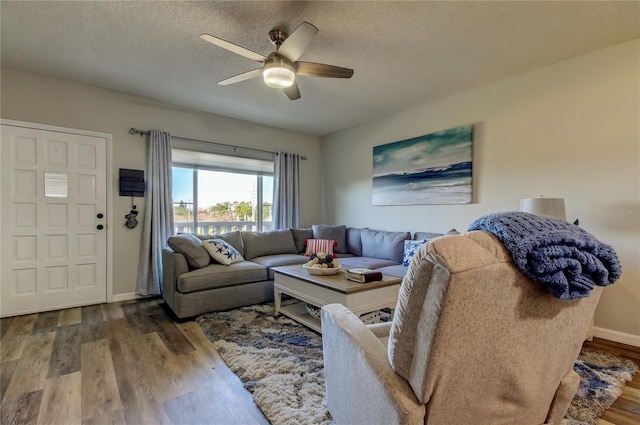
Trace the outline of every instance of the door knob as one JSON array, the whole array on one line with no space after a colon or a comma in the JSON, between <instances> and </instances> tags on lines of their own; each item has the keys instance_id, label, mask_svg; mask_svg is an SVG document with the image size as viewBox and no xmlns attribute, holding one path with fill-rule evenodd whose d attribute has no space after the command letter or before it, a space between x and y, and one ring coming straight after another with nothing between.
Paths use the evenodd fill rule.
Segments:
<instances>
[{"instance_id":1,"label":"door knob","mask_svg":"<svg viewBox=\"0 0 640 425\"><path fill-rule=\"evenodd\" d=\"M101 219L105 216L101 213L98 213L97 216L98 219Z\"/></svg>"},{"instance_id":2,"label":"door knob","mask_svg":"<svg viewBox=\"0 0 640 425\"><path fill-rule=\"evenodd\" d=\"M104 226L100 224L101 225L97 225L97 229L100 230L101 230L105 227Z\"/></svg>"}]
</instances>

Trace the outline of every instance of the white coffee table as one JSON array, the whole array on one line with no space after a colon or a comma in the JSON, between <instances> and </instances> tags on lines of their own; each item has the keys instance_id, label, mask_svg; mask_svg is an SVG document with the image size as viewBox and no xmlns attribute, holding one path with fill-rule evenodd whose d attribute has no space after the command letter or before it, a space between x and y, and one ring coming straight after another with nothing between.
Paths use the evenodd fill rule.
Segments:
<instances>
[{"instance_id":1,"label":"white coffee table","mask_svg":"<svg viewBox=\"0 0 640 425\"><path fill-rule=\"evenodd\" d=\"M358 316L384 308L395 308L402 278L383 275L382 281L367 283L358 283L346 279L344 272L328 276L311 275L299 265L274 267L274 286L275 314L282 314L316 331L321 333L321 321L310 315L305 307L307 303L320 308L326 304L341 303ZM282 294L286 294L301 302L282 306Z\"/></svg>"}]
</instances>

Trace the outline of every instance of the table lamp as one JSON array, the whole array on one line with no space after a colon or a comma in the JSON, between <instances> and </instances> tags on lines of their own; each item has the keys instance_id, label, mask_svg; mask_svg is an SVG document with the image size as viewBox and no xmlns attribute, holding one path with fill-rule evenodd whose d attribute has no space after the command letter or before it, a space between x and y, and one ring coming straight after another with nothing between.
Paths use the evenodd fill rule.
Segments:
<instances>
[{"instance_id":1,"label":"table lamp","mask_svg":"<svg viewBox=\"0 0 640 425\"><path fill-rule=\"evenodd\" d=\"M547 216L567 221L566 220L566 216L564 200L563 198L547 198L542 197L538 198L526 198L520 200L520 206L519 210L522 212L526 212L542 216Z\"/></svg>"}]
</instances>

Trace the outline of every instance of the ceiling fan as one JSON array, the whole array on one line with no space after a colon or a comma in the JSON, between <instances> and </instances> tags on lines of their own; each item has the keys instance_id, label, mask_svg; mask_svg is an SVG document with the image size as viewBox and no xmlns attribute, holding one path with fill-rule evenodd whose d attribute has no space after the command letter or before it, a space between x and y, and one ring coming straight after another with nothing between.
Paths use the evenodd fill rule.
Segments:
<instances>
[{"instance_id":1,"label":"ceiling fan","mask_svg":"<svg viewBox=\"0 0 640 425\"><path fill-rule=\"evenodd\" d=\"M290 35L280 29L274 29L269 32L269 37L277 50L266 56L255 52L206 33L201 34L201 39L247 58L261 62L263 66L219 81L218 85L228 85L257 77L262 75L265 83L270 87L281 88L291 101L301 98L300 91L296 79L296 75L334 78L351 78L354 73L353 69L318 63L297 61L307 49L318 32L315 26L307 22L302 22Z\"/></svg>"}]
</instances>

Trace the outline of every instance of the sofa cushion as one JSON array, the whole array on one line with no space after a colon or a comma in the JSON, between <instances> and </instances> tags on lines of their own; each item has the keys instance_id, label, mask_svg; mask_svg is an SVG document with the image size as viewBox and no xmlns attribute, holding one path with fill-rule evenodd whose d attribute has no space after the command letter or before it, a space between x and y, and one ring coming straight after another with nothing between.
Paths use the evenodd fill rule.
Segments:
<instances>
[{"instance_id":1,"label":"sofa cushion","mask_svg":"<svg viewBox=\"0 0 640 425\"><path fill-rule=\"evenodd\" d=\"M422 232L415 232L413 236L413 240L417 240L430 239L440 236L443 236L443 233Z\"/></svg>"},{"instance_id":2,"label":"sofa cushion","mask_svg":"<svg viewBox=\"0 0 640 425\"><path fill-rule=\"evenodd\" d=\"M229 243L221 239L210 239L202 242L204 247L212 258L217 262L224 265L227 265L245 260L234 247Z\"/></svg>"},{"instance_id":3,"label":"sofa cushion","mask_svg":"<svg viewBox=\"0 0 640 425\"><path fill-rule=\"evenodd\" d=\"M314 224L312 227L313 234L313 238L318 239L325 239L334 240L338 243L334 248L334 252L339 253L347 253L346 238L346 225L320 225Z\"/></svg>"},{"instance_id":4,"label":"sofa cushion","mask_svg":"<svg viewBox=\"0 0 640 425\"><path fill-rule=\"evenodd\" d=\"M242 237L240 231L234 231L223 234L209 235L196 235L199 239L203 240L217 239L221 239L229 243L238 251L241 256L244 256L244 247Z\"/></svg>"},{"instance_id":5,"label":"sofa cushion","mask_svg":"<svg viewBox=\"0 0 640 425\"><path fill-rule=\"evenodd\" d=\"M252 261L263 266L267 267L268 271L268 279L274 279L274 274L272 270L273 267L284 266L288 265L305 264L308 260L308 258L304 256L295 254L280 254L276 255L272 255L254 258Z\"/></svg>"},{"instance_id":6,"label":"sofa cushion","mask_svg":"<svg viewBox=\"0 0 640 425\"><path fill-rule=\"evenodd\" d=\"M337 258L343 269L354 268L365 268L372 269L376 270L383 267L399 265L399 263L390 260L370 257L350 257L346 258L341 257Z\"/></svg>"},{"instance_id":7,"label":"sofa cushion","mask_svg":"<svg viewBox=\"0 0 640 425\"><path fill-rule=\"evenodd\" d=\"M306 250L304 255L307 256L320 252L324 252L325 254L333 256L334 254L334 246L337 244L335 240L315 239L308 239L306 242Z\"/></svg>"},{"instance_id":8,"label":"sofa cushion","mask_svg":"<svg viewBox=\"0 0 640 425\"><path fill-rule=\"evenodd\" d=\"M410 232L392 232L366 229L361 230L362 250L362 255L366 257L372 257L386 259L401 263L404 249L404 241L410 239Z\"/></svg>"},{"instance_id":9,"label":"sofa cushion","mask_svg":"<svg viewBox=\"0 0 640 425\"><path fill-rule=\"evenodd\" d=\"M428 239L422 239L418 240L408 240L404 241L404 249L402 263L403 266L409 266L410 263L414 256L416 251L420 246L425 245L428 241Z\"/></svg>"},{"instance_id":10,"label":"sofa cushion","mask_svg":"<svg viewBox=\"0 0 640 425\"><path fill-rule=\"evenodd\" d=\"M197 269L205 267L210 263L211 259L209 254L203 246L201 240L192 234L178 234L180 235L170 236L167 242L170 248L174 251L184 255L190 267Z\"/></svg>"},{"instance_id":11,"label":"sofa cushion","mask_svg":"<svg viewBox=\"0 0 640 425\"><path fill-rule=\"evenodd\" d=\"M361 231L364 229L358 228L347 227L346 230L346 240L347 252L354 255L358 256L362 256L362 250Z\"/></svg>"},{"instance_id":12,"label":"sofa cushion","mask_svg":"<svg viewBox=\"0 0 640 425\"><path fill-rule=\"evenodd\" d=\"M267 280L267 272L266 268L258 264L246 261L231 264L227 266L220 264L210 264L209 266L180 275L177 280L177 289L179 292L186 293L208 289L225 287Z\"/></svg>"},{"instance_id":13,"label":"sofa cushion","mask_svg":"<svg viewBox=\"0 0 640 425\"><path fill-rule=\"evenodd\" d=\"M290 229L292 233L298 254L303 254L305 251L305 243L307 239L313 238L313 232L311 228L306 228L304 229Z\"/></svg>"},{"instance_id":14,"label":"sofa cushion","mask_svg":"<svg viewBox=\"0 0 640 425\"><path fill-rule=\"evenodd\" d=\"M289 229L282 229L269 232L243 232L242 237L244 245L244 259L251 260L256 257L279 254L296 254L297 250L292 233Z\"/></svg>"},{"instance_id":15,"label":"sofa cushion","mask_svg":"<svg viewBox=\"0 0 640 425\"><path fill-rule=\"evenodd\" d=\"M384 275L394 276L395 277L402 278L406 275L408 268L408 267L401 265L393 265L395 266L390 266L382 267L375 270L380 272Z\"/></svg>"}]
</instances>

